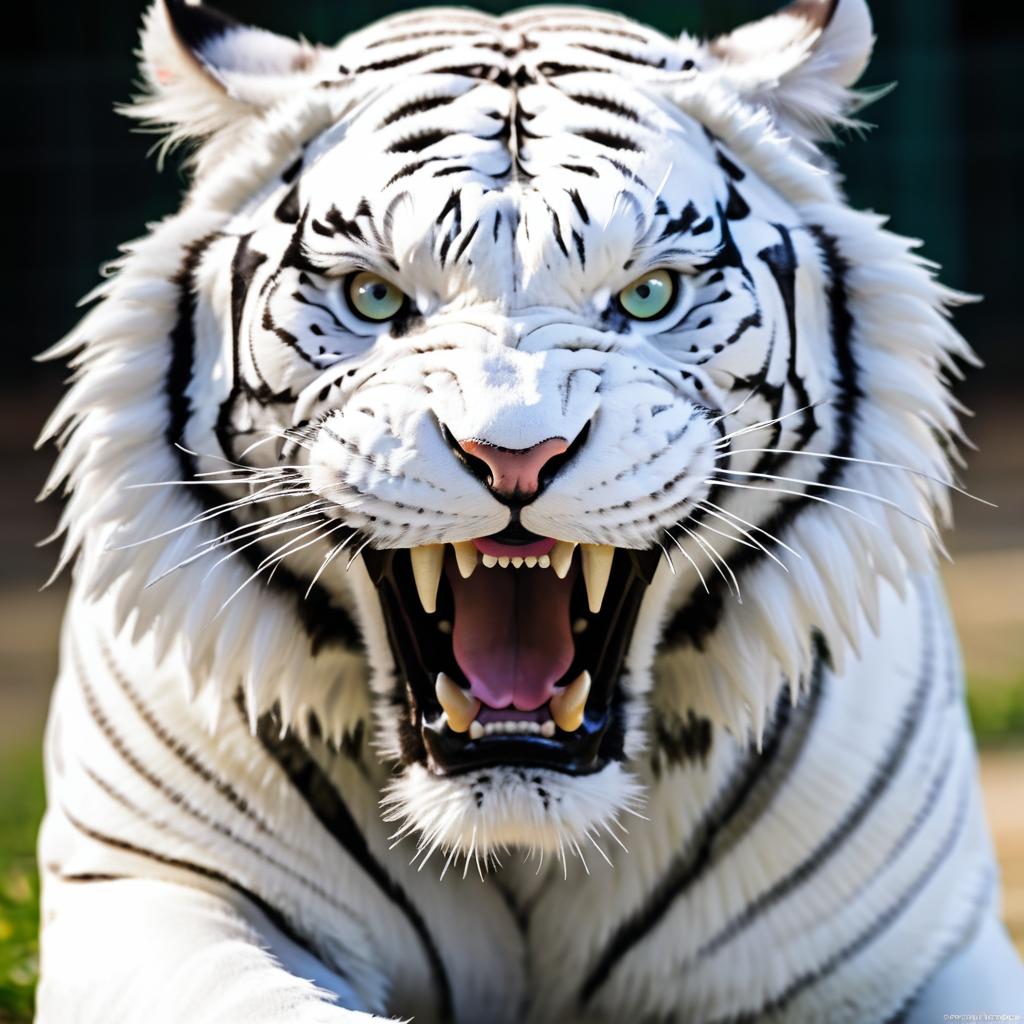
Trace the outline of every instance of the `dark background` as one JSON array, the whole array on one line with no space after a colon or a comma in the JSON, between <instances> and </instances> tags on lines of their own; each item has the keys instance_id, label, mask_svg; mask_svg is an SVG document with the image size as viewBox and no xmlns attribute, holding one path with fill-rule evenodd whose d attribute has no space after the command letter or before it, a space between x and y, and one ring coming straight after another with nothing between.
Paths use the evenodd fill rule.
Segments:
<instances>
[{"instance_id":1,"label":"dark background","mask_svg":"<svg viewBox=\"0 0 1024 1024\"><path fill-rule=\"evenodd\" d=\"M0 256L3 308L0 332L6 355L0 373L0 878L0 1024L28 1019L34 975L36 887L31 850L42 803L38 741L56 663L57 631L67 581L38 594L56 553L33 545L54 527L58 504L33 505L53 453L31 454L31 443L60 392L63 368L31 361L77 321L76 301L96 284L100 264L116 255L117 245L175 210L185 183L174 157L160 174L148 152L156 141L113 113L113 104L129 99L137 73L133 56L144 0L114 0L88 4L53 1L18 5L23 28L6 19L0 45L2 217L6 244ZM953 287L985 295L985 302L959 310L955 321L988 365L972 373L958 393L978 414L967 430L981 450L971 455L968 487L999 505L998 510L957 499L958 530L949 540L957 562L945 575L966 654L973 719L985 747L982 772L1004 874L1007 919L1024 950L1024 824L1018 806L1024 754L1006 754L1006 746L1024 741L1024 357L1019 320L1024 288L1018 255L1024 175L1024 4L971 0L873 0L877 51L861 85L898 84L863 116L878 126L865 137L847 136L835 150L854 205L887 213L895 230L927 241L922 252L943 267L942 279ZM327 43L376 18L416 4L366 0L223 0L222 7L241 21ZM669 33L716 34L777 9L772 0L598 0ZM498 12L506 3L487 0L474 6Z\"/></svg>"}]
</instances>

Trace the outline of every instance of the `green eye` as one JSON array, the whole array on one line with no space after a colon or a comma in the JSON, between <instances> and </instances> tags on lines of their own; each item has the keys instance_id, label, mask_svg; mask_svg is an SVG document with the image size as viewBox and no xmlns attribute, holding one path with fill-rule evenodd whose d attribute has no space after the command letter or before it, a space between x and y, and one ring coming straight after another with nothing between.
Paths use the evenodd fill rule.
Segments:
<instances>
[{"instance_id":1,"label":"green eye","mask_svg":"<svg viewBox=\"0 0 1024 1024\"><path fill-rule=\"evenodd\" d=\"M668 309L675 295L675 280L671 273L663 269L659 269L647 273L636 279L618 294L619 305L628 316L643 321L655 319Z\"/></svg>"},{"instance_id":2,"label":"green eye","mask_svg":"<svg viewBox=\"0 0 1024 1024\"><path fill-rule=\"evenodd\" d=\"M396 286L374 273L364 271L355 274L349 278L347 285L347 295L350 306L355 314L365 320L380 322L393 318L403 307L406 297Z\"/></svg>"}]
</instances>

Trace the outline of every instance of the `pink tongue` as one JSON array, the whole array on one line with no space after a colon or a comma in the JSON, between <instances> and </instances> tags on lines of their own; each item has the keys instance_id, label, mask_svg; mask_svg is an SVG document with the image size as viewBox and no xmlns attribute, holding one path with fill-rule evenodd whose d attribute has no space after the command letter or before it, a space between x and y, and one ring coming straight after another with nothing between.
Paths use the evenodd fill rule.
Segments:
<instances>
[{"instance_id":1,"label":"pink tongue","mask_svg":"<svg viewBox=\"0 0 1024 1024\"><path fill-rule=\"evenodd\" d=\"M576 567L561 581L552 570L486 568L480 565L469 579L462 579L451 558L446 560L446 572L454 595L453 654L469 682L471 693L489 707L502 709L510 705L527 712L543 706L551 697L555 685L568 670L575 655L569 616L569 605Z\"/></svg>"}]
</instances>

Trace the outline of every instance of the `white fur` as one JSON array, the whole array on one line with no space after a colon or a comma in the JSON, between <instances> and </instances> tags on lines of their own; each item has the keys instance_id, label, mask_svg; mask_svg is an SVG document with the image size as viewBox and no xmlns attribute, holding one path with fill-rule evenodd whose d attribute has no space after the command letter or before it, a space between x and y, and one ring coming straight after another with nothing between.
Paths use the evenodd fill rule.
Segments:
<instances>
[{"instance_id":1,"label":"white fur","mask_svg":"<svg viewBox=\"0 0 1024 1024\"><path fill-rule=\"evenodd\" d=\"M947 318L957 296L878 217L848 209L816 144L862 102L851 90L871 51L870 20L862 0L843 0L824 28L790 10L709 44L668 39L606 13L546 7L495 20L464 10L403 14L321 49L237 27L187 53L160 3L145 18L142 59L148 92L131 114L196 147L193 185L183 209L130 246L83 322L50 354L70 359L76 378L42 434L61 448L48 488L67 492L60 568L74 563L75 587L47 747L51 804L42 842L47 904L40 1020L64 1020L101 969L67 964L95 909L82 879L130 876L144 914L163 915L168 885L195 887L187 862L208 870L178 921L143 946L147 965L195 946L202 964L161 993L173 1020L257 1019L244 979L256 977L262 1020L366 1020L339 1007L438 1018L436 971L410 920L315 818L252 734L265 714L302 739L346 802L370 852L434 929L459 1020L621 1019L685 1010L689 1019L726 1020L786 994L789 1020L852 1020L895 1012L992 911L991 859L978 806L953 642L931 579L960 430L947 382L972 355ZM504 768L444 777L400 760L402 707L378 598L357 554L364 541L383 548L458 541L500 531L508 510L455 463L436 424L513 449L592 428L584 451L521 516L538 535L665 551L625 662L625 757L586 777ZM763 525L784 497L772 490L727 489L714 532L665 534L691 518L719 473L719 427L734 440L731 483L747 483L761 447L797 447L798 409L783 344L766 369L785 394L779 439L771 441L765 391L737 395L732 382L758 369L787 318L761 250L778 243L776 223L789 227L796 256L797 373L815 410L813 441L762 484L803 492L842 428L829 335L828 270L814 231L826 232L843 264L860 396L850 458L828 500L804 507L736 586L710 636L660 646L666 625L699 590L744 546L742 523ZM334 524L360 530L349 548L296 529L282 570L323 585L329 619L354 618L366 644L315 643L301 625L303 591L269 587L223 545L166 435L185 253L207 238L193 269L195 346L182 444L228 499L247 495L230 477L242 462L263 482L290 479L296 493L237 511L242 518L320 501ZM769 741L782 694L803 708L816 663L815 634L829 653L823 712L771 814L755 816L641 944L622 955L589 1004L575 998L602 949L658 889L751 750ZM610 326L603 310L645 268L671 264L682 274L681 312L715 298L699 274L716 238L694 235L681 254L661 230L691 200L705 212L727 202L726 155L740 170L749 215L731 225L751 287L733 286L719 327ZM825 840L872 774L930 668L936 669L901 770L825 868L710 953L703 948ZM517 57L541 80L545 61L596 68L519 89L526 142L508 89L443 70L481 61L465 27L479 27L512 53L529 32L544 40ZM356 319L339 295L338 278L364 265L395 280L423 314L415 332L392 337ZM715 735L709 761L654 767L651 726L706 716ZM121 881L109 880L111 926L98 938L99 963L126 960L140 912ZM304 274L279 265L298 228L274 214L293 186L280 175L300 156ZM890 867L879 862L923 800L917 782L947 763L949 781ZM137 987L74 1018L131 1021L161 982L146 971ZM237 400L234 443L222 449L218 411L240 380L293 402ZM281 911L316 951L294 949L220 874ZM240 309L232 309L231 264L242 239L261 256ZM846 950L906 892L915 895L905 914L860 956ZM203 781L139 708L144 705L236 794ZM441 178L407 142L428 127L444 129L424 152L472 166ZM646 65L609 56L601 27L639 38ZM493 187L509 161L499 121L511 117L525 175ZM450 100L429 113L391 120L399 106L429 94ZM358 263L350 230L309 232L332 218L365 225ZM720 351L711 344L756 309L761 321ZM843 968L792 994L788 988L842 953ZM634 123L569 95L631 103ZM613 150L586 132L629 133L638 145ZM164 853L161 861L103 841L110 834ZM205 999L221 964L228 980L219 1003ZM368 729L371 756L344 753ZM296 464L291 478L274 476L281 451ZM123 969L112 967L97 991L117 989ZM232 363L233 318L247 340ZM565 162L601 169L591 177L564 169ZM938 849L948 854L914 890ZM424 24L455 31L417 37Z\"/></svg>"}]
</instances>

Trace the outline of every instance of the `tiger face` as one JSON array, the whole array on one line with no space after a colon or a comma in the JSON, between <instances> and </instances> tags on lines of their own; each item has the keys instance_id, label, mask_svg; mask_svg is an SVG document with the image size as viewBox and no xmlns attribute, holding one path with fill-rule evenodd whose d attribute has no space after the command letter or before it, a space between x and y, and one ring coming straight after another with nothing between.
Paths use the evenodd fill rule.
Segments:
<instances>
[{"instance_id":1,"label":"tiger face","mask_svg":"<svg viewBox=\"0 0 1024 1024\"><path fill-rule=\"evenodd\" d=\"M861 2L795 4L778 16L708 44L666 37L610 13L545 7L501 17L440 9L392 17L329 48L288 42L175 1L152 9L144 37L150 93L134 112L171 127L171 138L205 136L189 201L159 237L179 258L163 331L166 416L149 448L204 490L190 522L218 527L198 545L162 512L175 539L149 561L109 558L101 578L144 574L171 589L202 568L206 599L176 614L164 598L158 629L179 629L197 671L241 691L253 715L271 708L299 729L312 718L332 735L352 729L372 707L378 750L399 768L387 807L431 842L459 848L573 843L637 802L654 717L663 732L697 718L755 735L780 688L805 678L813 633L823 634L837 662L876 601L877 579L928 557L921 532L890 516L893 506L929 524L938 498L923 478L879 473L881 461L944 468L941 435L956 429L933 372L964 348L940 315L941 295L899 241L843 205L815 141L847 112L870 46L870 25ZM872 381L901 330L925 322L933 338L896 401ZM887 260L909 299L890 303L887 335L872 336ZM135 537L123 514L103 520L107 546L124 549ZM128 258L126 288L158 262L156 242ZM147 598L123 582L139 621L147 621ZM881 520L891 533L881 546L858 528ZM195 628L226 608L222 633ZM251 572L227 557L245 551Z\"/></svg>"}]
</instances>

